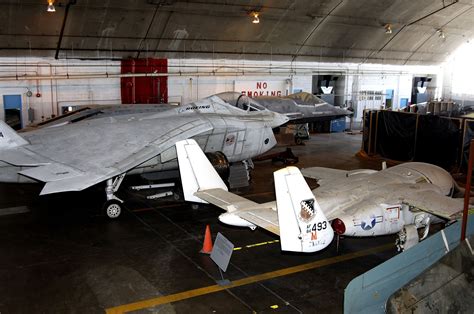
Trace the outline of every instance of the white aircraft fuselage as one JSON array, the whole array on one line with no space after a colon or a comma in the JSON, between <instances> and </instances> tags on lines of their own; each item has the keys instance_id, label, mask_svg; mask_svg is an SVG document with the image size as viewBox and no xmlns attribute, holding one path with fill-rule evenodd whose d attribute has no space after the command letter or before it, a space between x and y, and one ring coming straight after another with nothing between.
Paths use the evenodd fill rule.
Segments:
<instances>
[{"instance_id":1,"label":"white aircraft fuselage","mask_svg":"<svg viewBox=\"0 0 474 314\"><path fill-rule=\"evenodd\" d=\"M333 228L338 234L359 237L374 236L398 233L406 225L415 224L418 228L440 220L429 212L431 208L439 207L439 200L426 197L426 193L440 196L442 200L449 199L452 195L454 188L454 181L448 172L437 166L424 163L410 162L379 171L365 169L341 172L339 169L335 171L332 179L326 178L327 174L321 179L320 186L312 191L329 220L333 220ZM317 173L324 173L325 168L307 168L302 171L305 176L317 178ZM418 209L412 205L411 199L415 196L422 200L424 208ZM411 195L406 198L407 192Z\"/></svg>"},{"instance_id":2,"label":"white aircraft fuselage","mask_svg":"<svg viewBox=\"0 0 474 314\"><path fill-rule=\"evenodd\" d=\"M276 143L272 129L288 121L285 116L266 110L257 110L250 108L245 111L230 105L215 97L211 97L200 101L154 114L147 113L123 115L88 120L21 133L21 135L29 144L21 146L22 150L40 160L44 158L46 163L52 161L67 165L79 171L93 171L101 167L114 167L110 160L132 159L141 148L150 146L157 142L178 137L185 133L190 135L185 137L194 138L205 152L222 151L230 162L246 160L264 153L271 149ZM175 146L171 145L151 158L128 170L127 174L133 174L173 169L177 167ZM0 182L11 182L22 183L39 181L19 173L41 163L29 167L27 164L15 165L10 158L2 158L2 148L0 148ZM14 154L14 149L7 153Z\"/></svg>"}]
</instances>

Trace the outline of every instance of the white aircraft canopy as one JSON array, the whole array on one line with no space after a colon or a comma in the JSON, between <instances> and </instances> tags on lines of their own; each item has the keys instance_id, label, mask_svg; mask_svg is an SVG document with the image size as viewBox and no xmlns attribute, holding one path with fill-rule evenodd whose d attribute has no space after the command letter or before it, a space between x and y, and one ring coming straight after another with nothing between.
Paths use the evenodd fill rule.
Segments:
<instances>
[{"instance_id":1,"label":"white aircraft canopy","mask_svg":"<svg viewBox=\"0 0 474 314\"><path fill-rule=\"evenodd\" d=\"M224 101L232 105L245 111L266 111L267 109L263 106L253 99L247 96L237 92L225 92L214 95L218 97Z\"/></svg>"}]
</instances>

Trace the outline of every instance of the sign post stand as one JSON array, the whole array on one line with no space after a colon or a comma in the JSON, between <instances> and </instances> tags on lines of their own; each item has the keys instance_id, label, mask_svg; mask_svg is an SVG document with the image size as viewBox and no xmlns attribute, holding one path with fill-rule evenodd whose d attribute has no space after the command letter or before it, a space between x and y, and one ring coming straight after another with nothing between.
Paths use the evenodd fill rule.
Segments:
<instances>
[{"instance_id":1,"label":"sign post stand","mask_svg":"<svg viewBox=\"0 0 474 314\"><path fill-rule=\"evenodd\" d=\"M210 258L217 264L222 279L216 281L218 285L223 286L230 285L232 282L224 278L223 272L226 272L234 247L233 243L232 243L220 233L218 233L211 253Z\"/></svg>"}]
</instances>

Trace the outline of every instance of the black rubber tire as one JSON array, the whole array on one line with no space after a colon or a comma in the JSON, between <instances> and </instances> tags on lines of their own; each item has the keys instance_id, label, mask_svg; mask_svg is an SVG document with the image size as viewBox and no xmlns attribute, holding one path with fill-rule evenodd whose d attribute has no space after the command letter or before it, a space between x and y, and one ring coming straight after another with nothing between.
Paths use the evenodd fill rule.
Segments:
<instances>
[{"instance_id":1,"label":"black rubber tire","mask_svg":"<svg viewBox=\"0 0 474 314\"><path fill-rule=\"evenodd\" d=\"M121 216L122 212L122 204L120 201L116 200L110 200L106 202L105 203L103 207L103 211L107 217L107 218L112 219L117 219Z\"/></svg>"}]
</instances>

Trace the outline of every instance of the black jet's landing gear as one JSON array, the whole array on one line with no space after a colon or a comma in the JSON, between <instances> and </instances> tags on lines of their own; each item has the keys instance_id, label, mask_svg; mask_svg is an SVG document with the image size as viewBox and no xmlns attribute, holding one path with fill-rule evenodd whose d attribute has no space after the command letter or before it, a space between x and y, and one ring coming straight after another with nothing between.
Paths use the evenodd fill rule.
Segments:
<instances>
[{"instance_id":1,"label":"black jet's landing gear","mask_svg":"<svg viewBox=\"0 0 474 314\"><path fill-rule=\"evenodd\" d=\"M105 213L108 218L112 219L116 219L122 214L122 209L123 201L114 195L118 190L126 174L122 174L112 179L108 179L106 183L106 187L105 189L107 201L105 203L103 207Z\"/></svg>"}]
</instances>

